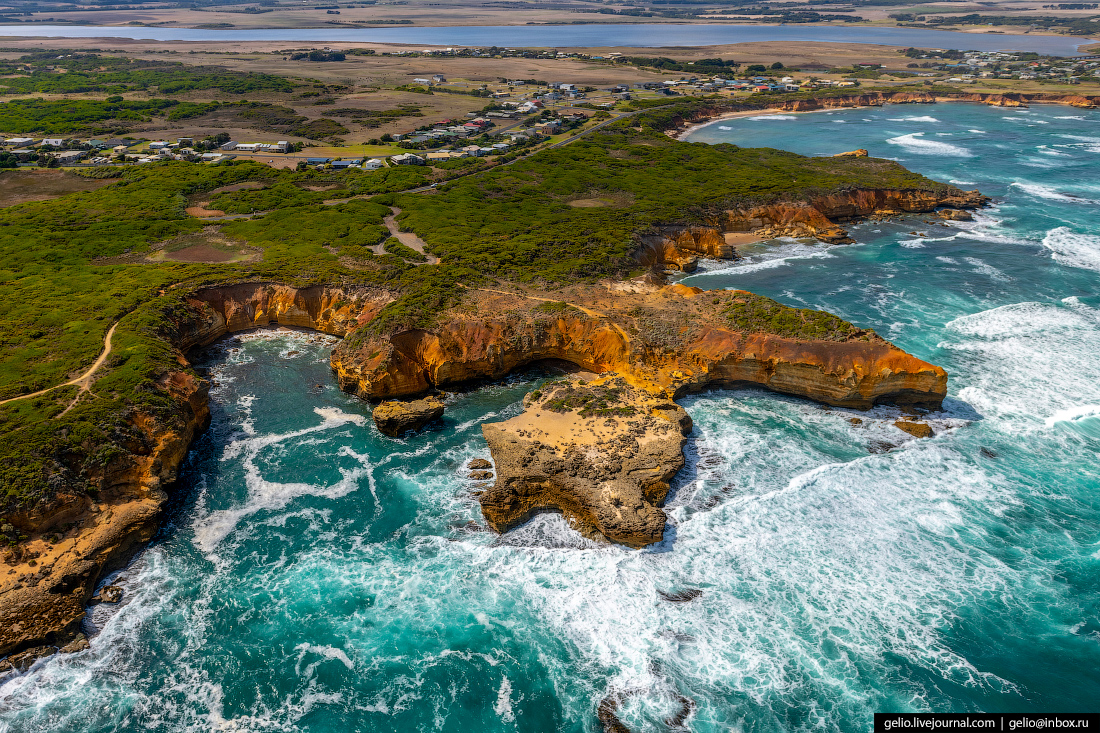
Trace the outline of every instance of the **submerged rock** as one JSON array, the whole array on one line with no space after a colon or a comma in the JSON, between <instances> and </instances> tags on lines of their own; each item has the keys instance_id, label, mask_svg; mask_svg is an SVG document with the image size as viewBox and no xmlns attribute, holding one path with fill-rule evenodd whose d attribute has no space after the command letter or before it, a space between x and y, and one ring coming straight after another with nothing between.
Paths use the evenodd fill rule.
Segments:
<instances>
[{"instance_id":1,"label":"submerged rock","mask_svg":"<svg viewBox=\"0 0 1100 733\"><path fill-rule=\"evenodd\" d=\"M486 459L478 458L476 459L471 459L467 465L467 469L474 470L492 469L492 463Z\"/></svg>"},{"instance_id":2,"label":"submerged rock","mask_svg":"<svg viewBox=\"0 0 1100 733\"><path fill-rule=\"evenodd\" d=\"M918 438L932 438L934 434L930 426L924 423L904 420L897 420L893 425L903 431Z\"/></svg>"},{"instance_id":3,"label":"submerged rock","mask_svg":"<svg viewBox=\"0 0 1100 733\"><path fill-rule=\"evenodd\" d=\"M658 590L658 594L664 601L675 603L684 603L689 602L701 596L704 592L700 589L693 588L675 592L666 592Z\"/></svg>"},{"instance_id":4,"label":"submerged rock","mask_svg":"<svg viewBox=\"0 0 1100 733\"><path fill-rule=\"evenodd\" d=\"M379 430L384 434L391 437L397 437L409 431L419 431L426 425L442 416L445 408L443 402L431 396L408 402L395 401L383 402L373 410L373 419Z\"/></svg>"}]
</instances>

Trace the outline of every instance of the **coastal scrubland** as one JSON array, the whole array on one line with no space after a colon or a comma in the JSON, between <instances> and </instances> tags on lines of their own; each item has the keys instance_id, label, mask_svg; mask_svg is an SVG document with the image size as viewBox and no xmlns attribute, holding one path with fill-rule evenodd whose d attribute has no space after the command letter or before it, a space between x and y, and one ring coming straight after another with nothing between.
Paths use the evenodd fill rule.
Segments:
<instances>
[{"instance_id":1,"label":"coastal scrubland","mask_svg":"<svg viewBox=\"0 0 1100 733\"><path fill-rule=\"evenodd\" d=\"M101 188L0 209L0 278L8 293L0 309L0 398L11 398L64 382L96 359L110 324L119 321L112 353L89 394L74 401L69 389L0 407L1 512L30 508L60 491L84 492L90 475L124 452L142 449L130 416L140 412L172 416L162 382L167 371L181 369L172 345L187 293L203 285L262 280L298 285L317 283L373 286L389 291L393 299L370 324L353 333L362 339L434 323L472 287L495 283L529 283L545 288L640 273L634 236L664 222L692 222L723 206L806 197L856 187L943 189L941 185L888 161L869 159L812 159L780 151L682 143L658 131L660 120L643 115L609 126L573 144L456 180L428 194L400 193L426 181L420 169L400 167L373 172L290 172L240 160L212 165L172 162L85 171ZM180 262L149 257L166 243L205 237L213 227L224 241L236 242L258 256L231 263ZM838 319L787 318L785 305L757 306L729 317L795 331L805 326L830 335L850 328ZM441 264L424 264L416 252L396 246L382 220L398 205L400 227L420 235ZM186 209L197 200L251 217L219 222L192 218ZM568 203L577 197L613 199L615 207L574 207Z\"/></svg>"}]
</instances>

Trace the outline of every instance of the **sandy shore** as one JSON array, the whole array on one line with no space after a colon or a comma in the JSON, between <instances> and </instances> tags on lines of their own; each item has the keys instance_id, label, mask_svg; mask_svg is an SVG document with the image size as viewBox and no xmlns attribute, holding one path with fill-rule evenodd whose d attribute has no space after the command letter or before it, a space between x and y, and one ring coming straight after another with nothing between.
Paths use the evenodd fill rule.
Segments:
<instances>
[{"instance_id":1,"label":"sandy shore","mask_svg":"<svg viewBox=\"0 0 1100 733\"><path fill-rule=\"evenodd\" d=\"M725 120L779 114L797 114L773 108L756 110L732 112L726 113L686 127L682 129L674 131L669 131L669 136L675 139L681 139L701 128Z\"/></svg>"},{"instance_id":2,"label":"sandy shore","mask_svg":"<svg viewBox=\"0 0 1100 733\"><path fill-rule=\"evenodd\" d=\"M685 137L704 127L720 122L724 120L771 115L796 115L813 114L823 112L832 112L845 109L858 109L862 107L825 107L820 109L795 111L772 108L748 111L731 112L710 118L704 121L692 124L682 129L668 131L668 135L674 139L681 140ZM938 96L934 98L936 104L944 103L985 104L979 101ZM1070 106L1066 102L1036 99L1027 100L1027 104L1046 104ZM863 93L872 93L876 90L869 90ZM989 94L991 92L974 92ZM860 93L855 91L854 96ZM1087 91L1082 94L1088 95Z\"/></svg>"}]
</instances>

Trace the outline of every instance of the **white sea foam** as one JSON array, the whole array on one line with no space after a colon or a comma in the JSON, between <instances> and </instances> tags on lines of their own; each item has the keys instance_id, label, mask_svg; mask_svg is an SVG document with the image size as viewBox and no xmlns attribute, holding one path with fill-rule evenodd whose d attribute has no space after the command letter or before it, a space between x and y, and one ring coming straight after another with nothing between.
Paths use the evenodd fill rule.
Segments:
<instances>
[{"instance_id":1,"label":"white sea foam","mask_svg":"<svg viewBox=\"0 0 1100 733\"><path fill-rule=\"evenodd\" d=\"M1100 314L1088 306L1077 304L1025 302L1001 307L954 319L945 326L946 338L939 346L957 353L956 360L963 365L964 385L958 396L987 417L997 418L997 427L1008 432L1028 432L1044 424L1045 418L1083 404L1100 402L1100 365L1092 355L1100 352Z\"/></svg>"},{"instance_id":2,"label":"white sea foam","mask_svg":"<svg viewBox=\"0 0 1100 733\"><path fill-rule=\"evenodd\" d=\"M295 647L295 651L299 652L294 672L301 677L310 678L321 661L313 661L302 668L302 662L310 655L319 656L324 660L335 660L340 662L349 670L353 670L355 666L351 660L343 650L327 645L314 645L304 642Z\"/></svg>"},{"instance_id":3,"label":"white sea foam","mask_svg":"<svg viewBox=\"0 0 1100 733\"><path fill-rule=\"evenodd\" d=\"M974 268L974 272L988 276L995 281L1006 282L1010 280L1003 272L979 259L972 257L963 257L964 261L969 264Z\"/></svg>"},{"instance_id":4,"label":"white sea foam","mask_svg":"<svg viewBox=\"0 0 1100 733\"><path fill-rule=\"evenodd\" d=\"M727 126L723 126L719 125L717 129L724 131L730 131L734 128Z\"/></svg>"},{"instance_id":5,"label":"white sea foam","mask_svg":"<svg viewBox=\"0 0 1100 733\"><path fill-rule=\"evenodd\" d=\"M982 130L976 129L969 129L968 132L976 134L986 134L986 132Z\"/></svg>"},{"instance_id":6,"label":"white sea foam","mask_svg":"<svg viewBox=\"0 0 1100 733\"><path fill-rule=\"evenodd\" d=\"M1100 236L1075 232L1067 227L1059 227L1047 232L1042 241L1043 246L1051 251L1053 259L1061 264L1100 272Z\"/></svg>"},{"instance_id":7,"label":"white sea foam","mask_svg":"<svg viewBox=\"0 0 1100 733\"><path fill-rule=\"evenodd\" d=\"M952 179L948 181L954 185L963 186L972 186L977 185L976 182Z\"/></svg>"},{"instance_id":8,"label":"white sea foam","mask_svg":"<svg viewBox=\"0 0 1100 733\"><path fill-rule=\"evenodd\" d=\"M1094 205L1100 204L1099 201L1057 191L1057 190L1050 186L1022 181L1016 181L1009 185L1026 193L1031 196L1042 199L1067 203Z\"/></svg>"},{"instance_id":9,"label":"white sea foam","mask_svg":"<svg viewBox=\"0 0 1100 733\"><path fill-rule=\"evenodd\" d=\"M889 121L916 122L931 123L938 123L939 120L930 116L907 116L909 117L895 118L888 118Z\"/></svg>"},{"instance_id":10,"label":"white sea foam","mask_svg":"<svg viewBox=\"0 0 1100 733\"><path fill-rule=\"evenodd\" d=\"M361 465L352 469L340 468L341 479L327 487L301 482L278 482L265 480L255 462L261 452L313 433L352 424L362 427L366 425L365 416L346 413L336 408L315 408L314 412L324 419L320 424L289 433L261 435L231 442L223 451L221 461L239 460L245 471L245 485L249 495L243 504L233 508L214 511L204 516L197 516L193 524L195 546L210 556L221 541L231 533L242 519L262 510L273 510L281 508L297 497L309 495L318 495L336 499L357 489L362 478L367 477L373 482L369 465Z\"/></svg>"},{"instance_id":11,"label":"white sea foam","mask_svg":"<svg viewBox=\"0 0 1100 733\"><path fill-rule=\"evenodd\" d=\"M508 676L503 676L494 707L494 711L500 717L503 722L514 722L515 716L512 707L512 702L511 698L512 690L512 686Z\"/></svg>"},{"instance_id":12,"label":"white sea foam","mask_svg":"<svg viewBox=\"0 0 1100 733\"><path fill-rule=\"evenodd\" d=\"M944 142L925 139L923 132L918 132L887 139L886 143L899 146L907 151L915 154L957 157L972 157L972 153L966 148Z\"/></svg>"},{"instance_id":13,"label":"white sea foam","mask_svg":"<svg viewBox=\"0 0 1100 733\"><path fill-rule=\"evenodd\" d=\"M771 121L794 120L798 118L793 115L783 115L777 114L775 115L763 115L748 117L747 120L756 121Z\"/></svg>"},{"instance_id":14,"label":"white sea foam","mask_svg":"<svg viewBox=\"0 0 1100 733\"><path fill-rule=\"evenodd\" d=\"M1087 418L1100 416L1100 405L1090 404L1059 410L1045 420L1046 427L1052 427L1060 422L1071 422Z\"/></svg>"},{"instance_id":15,"label":"white sea foam","mask_svg":"<svg viewBox=\"0 0 1100 733\"><path fill-rule=\"evenodd\" d=\"M830 258L834 257L823 244L804 244L795 240L785 239L780 246L770 246L759 252L752 252L736 264L730 265L722 264L716 269L700 273L704 277L711 275L747 274L753 272L786 266L797 260Z\"/></svg>"}]
</instances>

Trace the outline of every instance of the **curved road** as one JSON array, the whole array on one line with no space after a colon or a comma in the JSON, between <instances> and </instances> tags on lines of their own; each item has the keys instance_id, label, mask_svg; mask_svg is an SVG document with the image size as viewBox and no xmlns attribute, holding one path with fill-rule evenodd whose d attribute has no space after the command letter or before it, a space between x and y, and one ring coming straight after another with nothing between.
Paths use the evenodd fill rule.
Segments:
<instances>
[{"instance_id":1,"label":"curved road","mask_svg":"<svg viewBox=\"0 0 1100 733\"><path fill-rule=\"evenodd\" d=\"M112 337L119 322L115 322L109 329L105 337L104 349L94 363L80 376L67 382L32 393L11 398L0 401L0 405L24 399L32 398L49 392L60 387L69 386L80 386L80 392L90 391L93 375L105 362L111 351Z\"/></svg>"}]
</instances>

